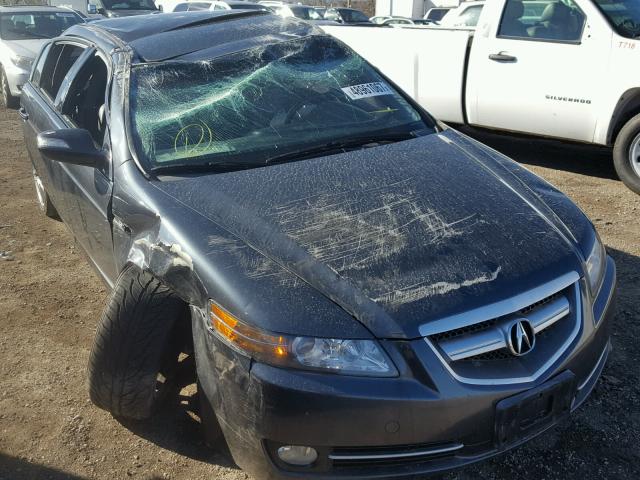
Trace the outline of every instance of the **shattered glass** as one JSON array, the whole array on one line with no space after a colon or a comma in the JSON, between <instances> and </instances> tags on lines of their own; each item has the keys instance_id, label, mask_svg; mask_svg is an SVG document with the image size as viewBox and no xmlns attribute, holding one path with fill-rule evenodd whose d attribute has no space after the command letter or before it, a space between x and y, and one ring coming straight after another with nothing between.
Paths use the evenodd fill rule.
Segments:
<instances>
[{"instance_id":1,"label":"shattered glass","mask_svg":"<svg viewBox=\"0 0 640 480\"><path fill-rule=\"evenodd\" d=\"M151 169L167 166L229 164L261 166L271 157L357 135L428 129L420 114L362 58L330 37L316 35L305 38L270 44L208 60L196 61L174 61L133 66L130 91L131 117L137 153Z\"/></svg>"}]
</instances>

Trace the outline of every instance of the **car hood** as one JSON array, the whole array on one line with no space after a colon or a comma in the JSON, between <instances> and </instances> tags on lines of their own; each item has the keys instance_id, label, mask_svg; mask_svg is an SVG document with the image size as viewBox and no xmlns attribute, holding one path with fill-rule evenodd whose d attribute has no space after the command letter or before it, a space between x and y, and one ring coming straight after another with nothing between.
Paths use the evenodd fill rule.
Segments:
<instances>
[{"instance_id":1,"label":"car hood","mask_svg":"<svg viewBox=\"0 0 640 480\"><path fill-rule=\"evenodd\" d=\"M23 56L29 58L35 59L40 50L44 43L48 42L48 39L31 39L29 40L21 40L5 41L3 42L5 46L17 55Z\"/></svg>"},{"instance_id":2,"label":"car hood","mask_svg":"<svg viewBox=\"0 0 640 480\"><path fill-rule=\"evenodd\" d=\"M448 131L404 142L268 167L172 181L157 181L153 184L182 204L200 213L270 260L313 287L351 314L379 338L417 338L420 325L517 295L571 271L581 272L580 258L570 234L543 202L493 159L488 151L461 148L456 132ZM264 278L275 274L262 266L253 278Z\"/></svg>"}]
</instances>

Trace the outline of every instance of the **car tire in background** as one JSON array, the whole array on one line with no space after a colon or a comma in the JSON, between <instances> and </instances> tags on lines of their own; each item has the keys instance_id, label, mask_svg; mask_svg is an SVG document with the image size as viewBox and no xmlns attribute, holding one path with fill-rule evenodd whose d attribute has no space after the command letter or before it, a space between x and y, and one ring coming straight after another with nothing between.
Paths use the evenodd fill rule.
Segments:
<instances>
[{"instance_id":1,"label":"car tire in background","mask_svg":"<svg viewBox=\"0 0 640 480\"><path fill-rule=\"evenodd\" d=\"M629 120L620 131L616 139L613 151L614 166L619 177L627 187L636 193L640 194L640 113Z\"/></svg>"},{"instance_id":2,"label":"car tire in background","mask_svg":"<svg viewBox=\"0 0 640 480\"><path fill-rule=\"evenodd\" d=\"M0 99L4 108L17 109L19 105L19 98L12 95L9 86L4 70L5 69L0 68L0 84L1 92Z\"/></svg>"},{"instance_id":3,"label":"car tire in background","mask_svg":"<svg viewBox=\"0 0 640 480\"><path fill-rule=\"evenodd\" d=\"M191 330L179 328L190 321L188 306L166 286L149 273L131 265L120 275L104 309L96 334L89 360L88 373L90 398L95 405L110 412L115 416L133 419L144 419L150 417L174 389L178 365L178 358L187 340L182 333Z\"/></svg>"},{"instance_id":4,"label":"car tire in background","mask_svg":"<svg viewBox=\"0 0 640 480\"><path fill-rule=\"evenodd\" d=\"M47 193L42 181L35 170L34 168L32 171L36 192L36 196L39 208L44 215L52 219L58 220L60 219L57 211L55 207L51 201Z\"/></svg>"}]
</instances>

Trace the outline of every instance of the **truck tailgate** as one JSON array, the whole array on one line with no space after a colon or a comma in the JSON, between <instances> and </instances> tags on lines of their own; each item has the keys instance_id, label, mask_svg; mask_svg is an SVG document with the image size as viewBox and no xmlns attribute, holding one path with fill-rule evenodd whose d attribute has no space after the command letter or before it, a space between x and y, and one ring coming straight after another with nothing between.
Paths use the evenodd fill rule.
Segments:
<instances>
[{"instance_id":1,"label":"truck tailgate","mask_svg":"<svg viewBox=\"0 0 640 480\"><path fill-rule=\"evenodd\" d=\"M470 40L471 32L466 30L431 28L376 28L352 26L322 26L323 30L345 43L386 75L433 115L440 120L455 123L464 123L463 99L465 67L467 59L467 47Z\"/></svg>"}]
</instances>

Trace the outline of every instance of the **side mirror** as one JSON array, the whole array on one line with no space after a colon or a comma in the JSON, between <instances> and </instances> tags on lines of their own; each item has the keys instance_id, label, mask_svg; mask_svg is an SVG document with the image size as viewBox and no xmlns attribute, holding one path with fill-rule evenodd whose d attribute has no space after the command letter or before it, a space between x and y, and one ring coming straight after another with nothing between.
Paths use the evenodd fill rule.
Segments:
<instances>
[{"instance_id":1,"label":"side mirror","mask_svg":"<svg viewBox=\"0 0 640 480\"><path fill-rule=\"evenodd\" d=\"M96 148L90 133L86 130L82 129L60 129L60 130L41 132L37 137L37 143L38 149L45 158L63 163L94 167L99 167L103 165L106 160L106 156L104 152Z\"/></svg>"},{"instance_id":2,"label":"side mirror","mask_svg":"<svg viewBox=\"0 0 640 480\"><path fill-rule=\"evenodd\" d=\"M87 6L87 10L88 14L94 15L98 14L98 10L97 5L93 4L88 4Z\"/></svg>"}]
</instances>

